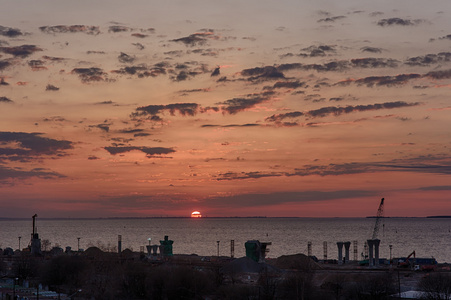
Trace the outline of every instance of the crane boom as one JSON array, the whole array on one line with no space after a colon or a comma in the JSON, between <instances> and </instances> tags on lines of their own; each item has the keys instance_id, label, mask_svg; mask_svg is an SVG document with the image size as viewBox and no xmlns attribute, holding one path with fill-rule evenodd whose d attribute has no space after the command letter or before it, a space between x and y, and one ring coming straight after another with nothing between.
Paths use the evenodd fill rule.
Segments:
<instances>
[{"instance_id":1,"label":"crane boom","mask_svg":"<svg viewBox=\"0 0 451 300\"><path fill-rule=\"evenodd\" d=\"M373 232L372 239L376 239L378 234L380 222L383 217L384 203L384 198L382 198L378 209L376 219L374 228Z\"/></svg>"}]
</instances>

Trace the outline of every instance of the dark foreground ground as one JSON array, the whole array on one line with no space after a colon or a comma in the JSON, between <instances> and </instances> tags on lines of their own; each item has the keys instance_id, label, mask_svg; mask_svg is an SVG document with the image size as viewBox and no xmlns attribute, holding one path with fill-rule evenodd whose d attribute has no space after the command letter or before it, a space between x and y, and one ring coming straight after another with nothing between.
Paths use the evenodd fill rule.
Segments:
<instances>
[{"instance_id":1,"label":"dark foreground ground","mask_svg":"<svg viewBox=\"0 0 451 300\"><path fill-rule=\"evenodd\" d=\"M195 255L176 255L169 257L157 257L125 250L120 254L102 251L94 246L83 252L61 253L45 253L40 256L33 256L25 252L16 252L12 255L0 255L0 273L3 280L0 284L1 299L13 299L13 295L31 299L326 299L395 299L399 293L414 290L424 290L432 296L436 291L437 295L451 294L451 274L449 265L437 265L432 272L416 272L408 268L399 268L388 265L372 268L353 262L343 265L318 263L302 254L283 256L260 263L255 262L248 258L202 257Z\"/></svg>"}]
</instances>

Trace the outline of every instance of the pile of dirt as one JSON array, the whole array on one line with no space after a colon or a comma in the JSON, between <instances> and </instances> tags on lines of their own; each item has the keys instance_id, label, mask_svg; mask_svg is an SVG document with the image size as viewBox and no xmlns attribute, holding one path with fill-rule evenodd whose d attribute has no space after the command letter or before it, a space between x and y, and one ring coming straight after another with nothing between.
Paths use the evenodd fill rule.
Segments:
<instances>
[{"instance_id":1,"label":"pile of dirt","mask_svg":"<svg viewBox=\"0 0 451 300\"><path fill-rule=\"evenodd\" d=\"M285 269L306 270L317 270L321 268L316 262L307 256L303 254L295 254L293 255L284 255L272 260L268 261L268 263L280 269Z\"/></svg>"},{"instance_id":2,"label":"pile of dirt","mask_svg":"<svg viewBox=\"0 0 451 300\"><path fill-rule=\"evenodd\" d=\"M90 258L98 258L103 257L105 253L100 249L98 247L92 246L94 247L90 247L82 253L84 254L84 255Z\"/></svg>"},{"instance_id":3,"label":"pile of dirt","mask_svg":"<svg viewBox=\"0 0 451 300\"><path fill-rule=\"evenodd\" d=\"M223 267L222 270L226 273L259 273L265 270L266 269L269 271L279 271L273 266L269 265L265 263L258 263L251 259L247 257L241 257L243 258L238 258L226 263Z\"/></svg>"}]
</instances>

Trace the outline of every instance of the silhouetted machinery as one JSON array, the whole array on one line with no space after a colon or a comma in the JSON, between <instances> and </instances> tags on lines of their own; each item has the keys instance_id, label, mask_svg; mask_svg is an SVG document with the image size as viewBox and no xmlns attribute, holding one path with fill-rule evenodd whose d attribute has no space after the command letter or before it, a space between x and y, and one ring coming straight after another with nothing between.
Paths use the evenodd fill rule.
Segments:
<instances>
[{"instance_id":1,"label":"silhouetted machinery","mask_svg":"<svg viewBox=\"0 0 451 300\"><path fill-rule=\"evenodd\" d=\"M264 262L266 255L269 250L267 246L271 245L271 242L261 242L257 240L248 240L245 244L246 253L246 257L250 258L256 262Z\"/></svg>"},{"instance_id":2,"label":"silhouetted machinery","mask_svg":"<svg viewBox=\"0 0 451 300\"><path fill-rule=\"evenodd\" d=\"M37 214L36 214L32 216L33 222L33 230L31 236L31 254L40 255L41 253L41 241L37 232L36 222Z\"/></svg>"},{"instance_id":3,"label":"silhouetted machinery","mask_svg":"<svg viewBox=\"0 0 451 300\"><path fill-rule=\"evenodd\" d=\"M373 231L372 238L373 240L377 238L378 233L381 219L383 218L384 208L384 198L382 198L378 209L376 218L375 225Z\"/></svg>"}]
</instances>

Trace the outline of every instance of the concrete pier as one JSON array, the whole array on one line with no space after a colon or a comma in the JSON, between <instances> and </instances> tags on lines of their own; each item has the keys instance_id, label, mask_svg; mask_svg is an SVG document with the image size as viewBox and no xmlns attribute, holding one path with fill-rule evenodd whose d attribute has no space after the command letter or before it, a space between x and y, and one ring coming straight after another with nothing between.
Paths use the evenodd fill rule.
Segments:
<instances>
[{"instance_id":1,"label":"concrete pier","mask_svg":"<svg viewBox=\"0 0 451 300\"><path fill-rule=\"evenodd\" d=\"M343 262L343 244L345 243L341 242L337 242L338 252L338 264L342 264Z\"/></svg>"},{"instance_id":2,"label":"concrete pier","mask_svg":"<svg viewBox=\"0 0 451 300\"><path fill-rule=\"evenodd\" d=\"M350 252L350 248L351 242L347 241L349 242L344 242L345 252L345 263L348 263L349 261Z\"/></svg>"}]
</instances>

